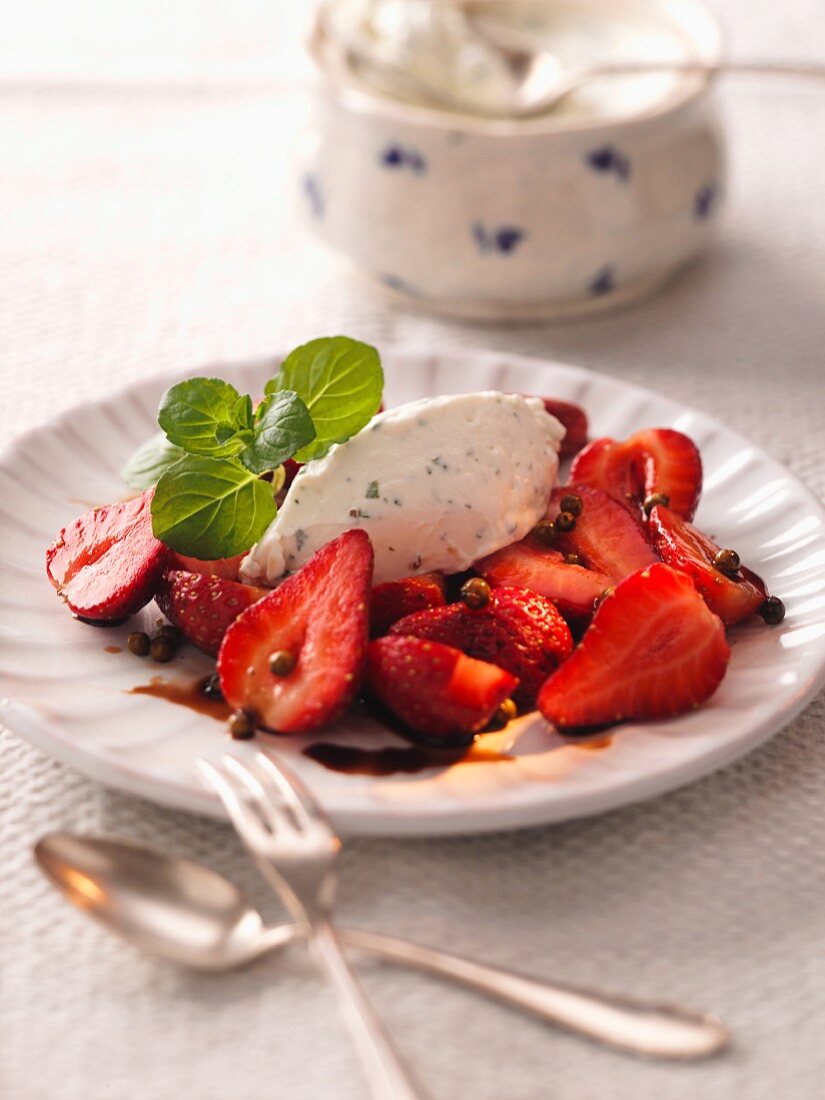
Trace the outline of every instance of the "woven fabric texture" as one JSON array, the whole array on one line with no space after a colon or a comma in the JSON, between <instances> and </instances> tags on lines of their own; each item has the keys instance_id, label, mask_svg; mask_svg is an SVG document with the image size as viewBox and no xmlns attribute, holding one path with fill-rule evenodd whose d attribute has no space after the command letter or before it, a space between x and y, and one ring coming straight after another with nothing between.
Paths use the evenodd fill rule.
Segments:
<instances>
[{"instance_id":1,"label":"woven fabric texture","mask_svg":"<svg viewBox=\"0 0 825 1100\"><path fill-rule=\"evenodd\" d=\"M290 167L304 104L300 66L293 63L303 4L130 1L115 6L89 0L68 7L40 0L16 15L0 46L0 427L4 440L82 399L162 370L260 354L332 330L425 349L476 346L564 359L648 385L723 417L825 495L825 157L825 94L781 84L726 83L719 92L730 132L732 175L719 241L710 254L657 298L627 313L563 327L500 328L445 323L391 307L306 236L292 214ZM715 1009L732 1024L738 1041L725 1057L696 1067L648 1063L605 1051L429 979L366 963L360 968L369 991L435 1100L596 1100L815 1100L825 1094L825 698L820 697L791 725L750 757L682 791L599 818L525 832L433 841L352 841L342 857L341 917L547 976ZM233 976L202 978L142 957L66 906L32 865L30 845L51 828L121 834L205 861L236 879L271 916L279 915L229 829L111 792L0 731L0 1092L5 1100L191 1100L360 1099L366 1093L330 996L301 951L271 958ZM718 0L738 55L807 54L825 35L822 0Z\"/></svg>"}]
</instances>

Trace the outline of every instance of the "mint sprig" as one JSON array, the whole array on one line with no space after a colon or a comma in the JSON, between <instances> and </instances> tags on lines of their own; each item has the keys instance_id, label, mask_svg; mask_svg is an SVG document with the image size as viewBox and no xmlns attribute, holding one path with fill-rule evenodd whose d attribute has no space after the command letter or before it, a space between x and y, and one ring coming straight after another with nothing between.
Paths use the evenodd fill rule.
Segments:
<instances>
[{"instance_id":1,"label":"mint sprig","mask_svg":"<svg viewBox=\"0 0 825 1100\"><path fill-rule=\"evenodd\" d=\"M196 377L169 387L161 399L158 418L162 430L134 453L121 474L132 487L144 489L156 485L151 506L154 534L177 552L203 559L231 557L250 549L277 515L274 494L283 482L283 462L294 456L300 463L324 455L334 443L343 442L365 426L380 405L383 373L377 351L369 345L341 336L314 340L292 351L266 389L266 396L256 410L250 395L241 395L233 385L218 378ZM261 476L273 473L271 483Z\"/></svg>"},{"instance_id":2,"label":"mint sprig","mask_svg":"<svg viewBox=\"0 0 825 1100\"><path fill-rule=\"evenodd\" d=\"M313 340L293 350L284 362L278 374L265 388L267 395L290 389L301 397L309 410L316 429L315 439L293 456L300 462L322 457L334 443L344 442L363 428L377 411L381 401L384 378L379 355L374 347L343 335Z\"/></svg>"},{"instance_id":3,"label":"mint sprig","mask_svg":"<svg viewBox=\"0 0 825 1100\"><path fill-rule=\"evenodd\" d=\"M277 510L270 484L237 462L200 455L186 455L160 477L151 504L154 535L175 551L207 560L235 556L250 548L261 536L275 517Z\"/></svg>"}]
</instances>

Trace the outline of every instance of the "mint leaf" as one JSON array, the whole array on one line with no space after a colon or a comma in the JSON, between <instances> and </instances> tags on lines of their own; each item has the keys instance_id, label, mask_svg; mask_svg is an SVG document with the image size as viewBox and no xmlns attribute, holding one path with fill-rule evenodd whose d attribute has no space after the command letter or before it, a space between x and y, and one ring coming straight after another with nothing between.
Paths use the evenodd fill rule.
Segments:
<instances>
[{"instance_id":1,"label":"mint leaf","mask_svg":"<svg viewBox=\"0 0 825 1100\"><path fill-rule=\"evenodd\" d=\"M244 447L244 440L237 437L237 433L251 426L251 403L249 398L242 398L233 386L219 379L196 377L174 385L164 393L159 407L158 422L170 441L192 454L209 455L216 457L228 457L236 454Z\"/></svg>"},{"instance_id":2,"label":"mint leaf","mask_svg":"<svg viewBox=\"0 0 825 1100\"><path fill-rule=\"evenodd\" d=\"M312 442L316 434L312 418L304 402L294 392L286 390L267 398L260 408L251 444L240 453L240 460L247 469L259 474L275 469L302 447Z\"/></svg>"},{"instance_id":3,"label":"mint leaf","mask_svg":"<svg viewBox=\"0 0 825 1100\"><path fill-rule=\"evenodd\" d=\"M151 504L152 523L155 536L180 553L206 560L234 556L252 547L264 533L277 513L271 485L235 460L193 455L186 455L164 473L158 482Z\"/></svg>"},{"instance_id":4,"label":"mint leaf","mask_svg":"<svg viewBox=\"0 0 825 1100\"><path fill-rule=\"evenodd\" d=\"M310 412L316 431L316 438L293 456L301 463L323 456L332 444L345 441L362 429L375 413L380 405L383 387L383 372L377 350L371 346L343 336L316 339L293 350L285 360L278 375L266 385L267 395L291 389L302 399Z\"/></svg>"},{"instance_id":5,"label":"mint leaf","mask_svg":"<svg viewBox=\"0 0 825 1100\"><path fill-rule=\"evenodd\" d=\"M168 440L163 433L159 431L136 450L122 469L120 475L129 486L136 489L144 490L153 486L165 470L181 458L184 453L182 449Z\"/></svg>"}]
</instances>

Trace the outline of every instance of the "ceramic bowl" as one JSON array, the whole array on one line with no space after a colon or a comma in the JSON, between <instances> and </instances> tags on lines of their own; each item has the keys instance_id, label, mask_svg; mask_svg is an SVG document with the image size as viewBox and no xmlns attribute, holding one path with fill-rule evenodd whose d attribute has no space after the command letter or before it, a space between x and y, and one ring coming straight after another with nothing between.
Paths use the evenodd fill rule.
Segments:
<instances>
[{"instance_id":1,"label":"ceramic bowl","mask_svg":"<svg viewBox=\"0 0 825 1100\"><path fill-rule=\"evenodd\" d=\"M318 235L384 288L422 306L451 315L497 320L573 317L625 305L653 291L704 248L713 229L724 186L724 139L712 101L712 81L703 76L682 77L654 107L609 121L560 116L518 121L491 120L409 104L372 92L333 61L319 31L310 47L317 71L312 120L299 170L303 201ZM637 0L637 5L673 22L697 59L716 65L722 58L722 36L714 16L697 0Z\"/></svg>"}]
</instances>

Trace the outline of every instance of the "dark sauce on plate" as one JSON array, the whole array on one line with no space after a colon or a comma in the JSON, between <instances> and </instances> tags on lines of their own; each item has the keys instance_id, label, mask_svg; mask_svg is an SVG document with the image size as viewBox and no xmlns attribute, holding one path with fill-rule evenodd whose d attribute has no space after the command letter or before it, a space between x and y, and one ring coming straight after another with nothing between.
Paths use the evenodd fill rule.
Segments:
<instances>
[{"instance_id":1,"label":"dark sauce on plate","mask_svg":"<svg viewBox=\"0 0 825 1100\"><path fill-rule=\"evenodd\" d=\"M430 768L444 768L459 763L489 763L515 759L511 755L494 751L476 743L462 749L437 749L416 745L370 749L319 741L302 750L304 755L330 770L350 774L384 777L395 774L414 774Z\"/></svg>"},{"instance_id":2,"label":"dark sauce on plate","mask_svg":"<svg viewBox=\"0 0 825 1100\"><path fill-rule=\"evenodd\" d=\"M139 685L129 690L128 694L143 695L166 700L171 703L187 707L194 712L211 717L220 721L227 721L231 713L231 708L222 698L205 693L204 688L210 677L202 678L187 684L179 681L171 681L160 675L152 676L148 684Z\"/></svg>"}]
</instances>

